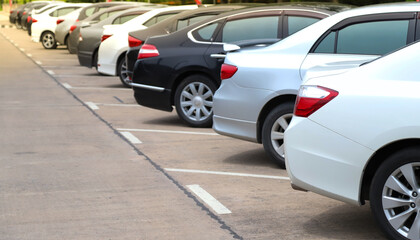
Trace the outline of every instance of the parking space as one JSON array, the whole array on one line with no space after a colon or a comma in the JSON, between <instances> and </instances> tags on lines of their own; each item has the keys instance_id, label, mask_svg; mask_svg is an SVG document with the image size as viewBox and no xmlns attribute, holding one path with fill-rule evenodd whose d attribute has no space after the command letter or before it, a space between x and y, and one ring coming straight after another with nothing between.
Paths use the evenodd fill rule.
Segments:
<instances>
[{"instance_id":1,"label":"parking space","mask_svg":"<svg viewBox=\"0 0 420 240\"><path fill-rule=\"evenodd\" d=\"M164 186L150 176L139 175L125 187L137 189L135 195L127 201L120 195L112 202L114 209L123 208L126 215L117 216L126 224L128 229L138 232L139 239L197 239L197 235L207 236L199 239L226 239L226 237L249 239L384 239L383 235L375 224L368 205L359 208L311 193L294 191L290 186L286 170L280 169L267 157L261 145L242 141L219 135L209 128L190 128L183 124L174 111L170 113L148 109L137 104L133 97L133 91L122 86L119 78L99 75L96 70L79 66L77 55L72 55L62 46L54 50L44 50L40 43L31 42L26 32L13 28L0 29L0 37L13 45L16 49L15 54L22 54L37 65L53 83L54 79L61 83L57 87L69 92L85 105L85 111L90 111L96 115L97 124L107 124L119 137L117 141L132 145L126 149L133 160L123 166L136 170L143 168L173 182L172 188L166 197ZM152 212L142 216L129 210L137 200L142 202L144 208L163 208L164 211ZM185 216L179 217L180 221L164 222L163 215L175 212L166 209L177 208L181 210L176 213L181 215L185 208ZM196 218L209 224L200 229L190 229L184 220ZM96 224L109 224L98 217L91 219L81 219L94 233ZM76 212L103 210L94 206L87 207L81 203L75 203ZM180 205L177 199L190 198L192 195L198 201L189 201L190 206ZM82 191L77 193L81 195L82 202L97 197ZM118 239L130 238L124 234L125 229L120 229L121 236L113 235ZM108 238L107 232L103 232L97 235L99 239ZM29 76L16 72L17 80ZM145 221L159 221L159 224L141 224ZM102 150L93 148L90 154L95 155ZM136 151L144 155L144 158L134 157ZM159 232L163 229L173 229L173 232ZM61 207L59 203L49 202L57 208ZM77 151L77 141L71 149ZM111 151L113 146L109 143L107 151ZM190 208L202 211L191 213ZM50 219L52 227L56 219ZM8 217L1 214L0 219L4 219ZM104 189L108 186L97 183ZM119 168L117 159L114 167ZM71 128L73 122L65 125ZM36 201L43 202L42 196ZM125 186L119 186L123 192ZM50 101L55 101L53 94ZM177 204L171 206L172 201ZM175 215L169 219L176 219ZM216 201L216 206L211 205Z\"/></svg>"}]
</instances>

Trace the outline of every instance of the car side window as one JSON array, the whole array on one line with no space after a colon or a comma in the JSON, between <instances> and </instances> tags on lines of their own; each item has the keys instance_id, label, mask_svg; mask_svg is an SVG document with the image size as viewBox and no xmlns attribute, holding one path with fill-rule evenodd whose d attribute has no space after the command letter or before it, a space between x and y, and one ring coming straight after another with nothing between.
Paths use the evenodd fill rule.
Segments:
<instances>
[{"instance_id":1,"label":"car side window","mask_svg":"<svg viewBox=\"0 0 420 240\"><path fill-rule=\"evenodd\" d=\"M86 16L90 16L94 13L95 7L91 7L86 9L85 14Z\"/></svg>"},{"instance_id":2,"label":"car side window","mask_svg":"<svg viewBox=\"0 0 420 240\"><path fill-rule=\"evenodd\" d=\"M320 20L320 19L310 17L294 16L288 16L288 36L293 34L310 25Z\"/></svg>"},{"instance_id":3,"label":"car side window","mask_svg":"<svg viewBox=\"0 0 420 240\"><path fill-rule=\"evenodd\" d=\"M266 17L258 17L250 18L228 21L225 25L222 31L222 41L227 43L244 40L253 39L278 38L279 22L279 16L268 16Z\"/></svg>"},{"instance_id":4,"label":"car side window","mask_svg":"<svg viewBox=\"0 0 420 240\"><path fill-rule=\"evenodd\" d=\"M382 21L366 22L350 25L335 32L332 32L323 39L314 51L316 53L326 53L349 54L380 55L382 55L404 46L407 44L407 37L409 29L409 20L394 20L390 21Z\"/></svg>"},{"instance_id":5,"label":"car side window","mask_svg":"<svg viewBox=\"0 0 420 240\"><path fill-rule=\"evenodd\" d=\"M78 8L72 7L70 8L63 8L59 9L57 13L58 17L65 15L77 9Z\"/></svg>"},{"instance_id":6,"label":"car side window","mask_svg":"<svg viewBox=\"0 0 420 240\"><path fill-rule=\"evenodd\" d=\"M192 33L194 37L195 38L200 41L213 41L213 38L215 34L215 32L218 27L220 23L216 22L207 25L196 30Z\"/></svg>"},{"instance_id":7,"label":"car side window","mask_svg":"<svg viewBox=\"0 0 420 240\"><path fill-rule=\"evenodd\" d=\"M202 16L197 16L186 19L182 19L177 22L177 25L176 30L179 30L192 24L199 22L208 18L214 15L200 15Z\"/></svg>"},{"instance_id":8,"label":"car side window","mask_svg":"<svg viewBox=\"0 0 420 240\"><path fill-rule=\"evenodd\" d=\"M58 10L56 10L52 12L49 14L51 17L58 17Z\"/></svg>"},{"instance_id":9,"label":"car side window","mask_svg":"<svg viewBox=\"0 0 420 240\"><path fill-rule=\"evenodd\" d=\"M154 17L144 23L143 25L149 27L165 19L173 16L177 14L178 13L171 13L169 14L165 14L157 16Z\"/></svg>"},{"instance_id":10,"label":"car side window","mask_svg":"<svg viewBox=\"0 0 420 240\"><path fill-rule=\"evenodd\" d=\"M114 20L112 24L122 24L140 15L138 14L134 14L132 15L127 15L119 17Z\"/></svg>"}]
</instances>

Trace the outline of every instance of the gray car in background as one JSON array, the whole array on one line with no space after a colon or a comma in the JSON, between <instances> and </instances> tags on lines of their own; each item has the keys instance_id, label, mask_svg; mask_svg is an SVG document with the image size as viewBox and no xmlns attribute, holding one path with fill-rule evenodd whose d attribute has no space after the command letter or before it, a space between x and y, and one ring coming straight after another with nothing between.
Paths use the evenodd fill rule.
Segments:
<instances>
[{"instance_id":1,"label":"gray car in background","mask_svg":"<svg viewBox=\"0 0 420 240\"><path fill-rule=\"evenodd\" d=\"M78 18L79 15L83 8L82 9L78 9L62 17L57 20L57 25L55 31L55 37L57 42L62 45L66 45L67 47L67 42L69 34L70 27L75 23Z\"/></svg>"},{"instance_id":2,"label":"gray car in background","mask_svg":"<svg viewBox=\"0 0 420 240\"><path fill-rule=\"evenodd\" d=\"M123 11L127 9L134 8L132 7L141 5L136 3L130 2L118 2L117 6L113 5L105 7L105 5L101 5L100 11L93 14L86 18L82 20L78 19L78 21L73 24L70 28L67 42L67 46L70 53L74 54L77 52L77 48L79 37L80 27L81 25L88 26L90 22L98 22L105 19L110 16L116 13ZM152 4L141 4L143 6L154 5ZM84 11L86 15L86 9L81 11L81 15ZM99 8L95 8L95 10L97 9ZM93 5L89 6L90 7Z\"/></svg>"},{"instance_id":3,"label":"gray car in background","mask_svg":"<svg viewBox=\"0 0 420 240\"><path fill-rule=\"evenodd\" d=\"M77 47L77 53L80 65L88 67L97 67L98 49L102 39L101 39L104 28L102 26L109 25L121 24L149 11L155 8L151 7L138 7L136 8L131 8L115 14L101 21L97 22L90 22L90 24L86 26L81 25L79 36L79 43Z\"/></svg>"}]
</instances>

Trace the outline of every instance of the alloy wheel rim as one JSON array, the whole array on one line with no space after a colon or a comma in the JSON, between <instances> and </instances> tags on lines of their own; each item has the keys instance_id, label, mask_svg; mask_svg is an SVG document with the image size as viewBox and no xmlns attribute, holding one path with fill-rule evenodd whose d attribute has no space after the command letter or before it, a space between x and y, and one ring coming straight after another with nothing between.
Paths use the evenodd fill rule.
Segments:
<instances>
[{"instance_id":1,"label":"alloy wheel rim","mask_svg":"<svg viewBox=\"0 0 420 240\"><path fill-rule=\"evenodd\" d=\"M120 78L124 80L123 81L128 85L131 85L132 82L129 77L127 73L128 73L127 69L127 65L125 60L124 59L120 70Z\"/></svg>"},{"instance_id":2,"label":"alloy wheel rim","mask_svg":"<svg viewBox=\"0 0 420 240\"><path fill-rule=\"evenodd\" d=\"M50 34L46 34L45 36L44 34L43 40L44 46L46 46L48 48L52 47L54 43L54 40L52 35Z\"/></svg>"},{"instance_id":3,"label":"alloy wheel rim","mask_svg":"<svg viewBox=\"0 0 420 240\"><path fill-rule=\"evenodd\" d=\"M399 233L406 238L416 240L420 239L420 170L420 162L409 163L402 166L397 169L390 175L385 183L382 194L382 207L389 224Z\"/></svg>"},{"instance_id":4,"label":"alloy wheel rim","mask_svg":"<svg viewBox=\"0 0 420 240\"><path fill-rule=\"evenodd\" d=\"M274 149L280 156L284 158L285 154L284 153L284 133L288 126L293 116L292 112L281 116L275 121L272 127L271 132L271 139L272 145Z\"/></svg>"},{"instance_id":5,"label":"alloy wheel rim","mask_svg":"<svg viewBox=\"0 0 420 240\"><path fill-rule=\"evenodd\" d=\"M213 111L213 93L211 89L205 84L200 82L193 82L184 87L181 93L180 100L180 104L183 112L186 117L193 121L197 122L205 120L210 117Z\"/></svg>"}]
</instances>

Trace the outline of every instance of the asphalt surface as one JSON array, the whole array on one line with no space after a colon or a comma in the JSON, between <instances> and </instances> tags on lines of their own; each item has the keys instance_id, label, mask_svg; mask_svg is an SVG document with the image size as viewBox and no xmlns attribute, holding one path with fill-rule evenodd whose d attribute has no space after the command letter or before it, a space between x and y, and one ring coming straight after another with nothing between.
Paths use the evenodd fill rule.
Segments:
<instances>
[{"instance_id":1,"label":"asphalt surface","mask_svg":"<svg viewBox=\"0 0 420 240\"><path fill-rule=\"evenodd\" d=\"M123 88L118 78L98 75L95 70L81 67L75 55L70 55L62 45L57 50L44 50L40 43L33 43L25 31L9 27L7 14L2 12L0 18L0 239L369 239L385 239L374 222L368 205L361 207L353 206L310 193L292 191L285 170L280 169L267 158L261 145L246 142L218 135L210 129L189 128L182 124L174 112L170 113L144 108L135 103L132 90Z\"/></svg>"}]
</instances>

